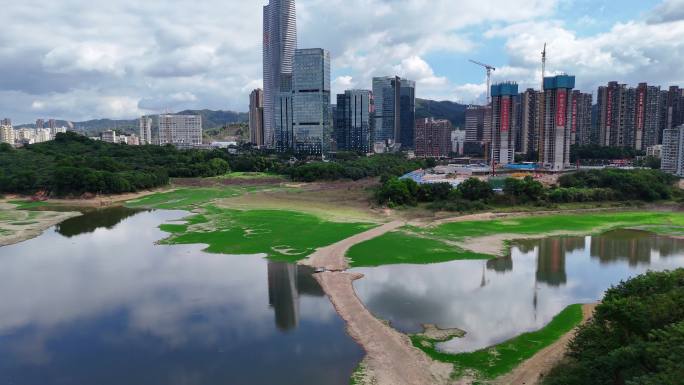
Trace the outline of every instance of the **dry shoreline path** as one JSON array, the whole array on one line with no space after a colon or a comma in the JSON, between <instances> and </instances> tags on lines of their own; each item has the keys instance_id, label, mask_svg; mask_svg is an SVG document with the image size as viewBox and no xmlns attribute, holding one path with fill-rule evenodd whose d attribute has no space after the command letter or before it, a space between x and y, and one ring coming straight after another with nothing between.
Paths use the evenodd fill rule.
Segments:
<instances>
[{"instance_id":1,"label":"dry shoreline path","mask_svg":"<svg viewBox=\"0 0 684 385\"><path fill-rule=\"evenodd\" d=\"M365 379L368 384L387 385L416 385L447 384L453 366L432 360L420 350L413 347L408 337L394 329L371 314L357 296L353 286L353 281L362 277L362 275L343 272L349 268L349 264L345 256L347 251L354 245L374 238L396 229L404 225L403 221L394 221L346 239L330 246L319 249L307 259L299 263L326 271L314 275L337 311L347 324L347 329L351 337L361 345L367 354L363 362Z\"/></svg>"}]
</instances>

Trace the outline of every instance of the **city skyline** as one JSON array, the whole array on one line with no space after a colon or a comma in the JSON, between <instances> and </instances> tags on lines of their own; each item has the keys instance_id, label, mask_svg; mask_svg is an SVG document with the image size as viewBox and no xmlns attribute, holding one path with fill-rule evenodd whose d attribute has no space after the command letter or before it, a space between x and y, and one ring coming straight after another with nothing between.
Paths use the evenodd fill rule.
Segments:
<instances>
[{"instance_id":1,"label":"city skyline","mask_svg":"<svg viewBox=\"0 0 684 385\"><path fill-rule=\"evenodd\" d=\"M467 62L470 57L498 66L494 81L516 80L522 89L539 84L539 52L545 40L549 42L549 74L565 72L577 75L577 89L595 94L598 86L613 80L635 86L642 81L664 87L684 82L682 39L684 28L680 0L611 3L561 0L546 2L506 1L462 2L458 16L453 16L454 3L446 1L429 2L372 0L370 9L334 1L323 4L307 0L299 0L298 5L299 46L329 48L332 58L332 94L351 88L369 89L372 76L396 75L417 80L418 97L467 103L481 100L485 91L483 71ZM37 116L53 116L76 121L99 117L124 118L190 108L246 110L249 91L261 86L261 21L264 2L229 4L210 1L192 5L203 21L181 17L184 7L132 6L128 0L113 1L106 11L76 0L63 4L40 5L39 11L28 12L32 2L7 5L7 17L25 22L8 24L0 49L5 57L0 77L0 104L5 107L1 115L12 116L17 124L33 122ZM60 20L45 28L26 30L44 20ZM435 17L429 29L424 28L423 17ZM175 28L158 24L173 17Z\"/></svg>"}]
</instances>

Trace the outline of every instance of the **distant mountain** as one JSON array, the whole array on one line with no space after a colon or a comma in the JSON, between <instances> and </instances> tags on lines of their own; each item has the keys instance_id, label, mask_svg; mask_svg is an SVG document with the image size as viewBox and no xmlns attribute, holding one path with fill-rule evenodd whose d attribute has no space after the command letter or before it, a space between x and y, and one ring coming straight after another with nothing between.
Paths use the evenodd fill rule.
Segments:
<instances>
[{"instance_id":1,"label":"distant mountain","mask_svg":"<svg viewBox=\"0 0 684 385\"><path fill-rule=\"evenodd\" d=\"M434 117L436 119L447 119L456 127L465 128L465 117L466 105L448 101L435 101L423 99L416 99L416 118L421 119L430 117Z\"/></svg>"},{"instance_id":2,"label":"distant mountain","mask_svg":"<svg viewBox=\"0 0 684 385\"><path fill-rule=\"evenodd\" d=\"M125 133L137 133L139 129L138 119L126 120L96 119L82 122L73 122L74 129L87 135L97 135L106 130L113 129ZM215 111L214 110L186 110L176 113L180 115L202 115L203 129L219 128L229 124L247 122L249 118L248 113L244 113L231 111ZM68 122L63 120L56 121L58 127L64 126L68 128ZM17 126L14 128L35 128L35 124ZM153 117L155 127L157 123L155 116Z\"/></svg>"}]
</instances>

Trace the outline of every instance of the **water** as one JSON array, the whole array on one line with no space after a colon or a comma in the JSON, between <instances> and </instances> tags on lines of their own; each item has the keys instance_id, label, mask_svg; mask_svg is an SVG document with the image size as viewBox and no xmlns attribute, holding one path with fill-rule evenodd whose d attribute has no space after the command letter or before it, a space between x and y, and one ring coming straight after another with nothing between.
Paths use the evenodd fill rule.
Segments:
<instances>
[{"instance_id":1,"label":"water","mask_svg":"<svg viewBox=\"0 0 684 385\"><path fill-rule=\"evenodd\" d=\"M515 243L510 257L487 261L457 261L432 265L398 265L354 270L365 274L365 278L354 282L358 295L375 315L391 322L394 327L404 332L413 333L421 331L421 324L434 323L443 328L460 328L468 333L465 338L453 340L438 346L443 350L450 352L469 352L500 343L522 333L540 329L568 305L578 303L590 303L598 301L609 287L623 280L650 270L672 269L684 266L684 240L656 236L645 232L620 230L593 237L560 237Z\"/></svg>"},{"instance_id":2,"label":"water","mask_svg":"<svg viewBox=\"0 0 684 385\"><path fill-rule=\"evenodd\" d=\"M231 256L202 253L202 246L163 246L153 244L166 236L156 227L161 223L182 218L186 213L178 211L140 211L117 208L93 212L64 222L35 239L0 249L0 385L167 385L316 384L345 385L364 353L345 333L345 327L309 271L292 265L270 262L258 256Z\"/></svg>"}]
</instances>

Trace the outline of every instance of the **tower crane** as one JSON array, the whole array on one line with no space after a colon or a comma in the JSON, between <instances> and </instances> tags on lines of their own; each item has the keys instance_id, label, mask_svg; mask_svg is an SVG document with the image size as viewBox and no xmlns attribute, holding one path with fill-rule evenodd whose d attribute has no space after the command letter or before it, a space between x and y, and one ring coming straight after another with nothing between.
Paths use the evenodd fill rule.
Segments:
<instances>
[{"instance_id":1,"label":"tower crane","mask_svg":"<svg viewBox=\"0 0 684 385\"><path fill-rule=\"evenodd\" d=\"M486 69L487 79L487 104L489 105L491 101L491 77L492 71L495 71L496 69L495 67L490 65L479 62L471 59L469 61Z\"/></svg>"}]
</instances>

